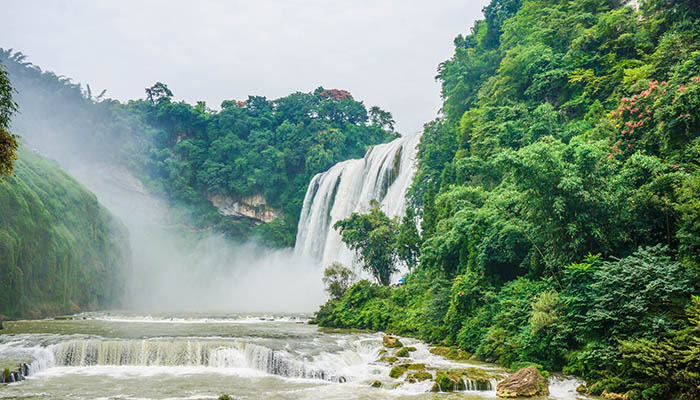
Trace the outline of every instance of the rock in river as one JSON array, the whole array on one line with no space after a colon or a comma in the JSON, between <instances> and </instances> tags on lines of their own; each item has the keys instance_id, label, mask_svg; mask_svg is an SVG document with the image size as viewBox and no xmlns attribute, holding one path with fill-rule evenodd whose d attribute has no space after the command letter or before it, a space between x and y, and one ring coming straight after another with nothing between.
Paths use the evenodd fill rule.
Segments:
<instances>
[{"instance_id":1,"label":"rock in river","mask_svg":"<svg viewBox=\"0 0 700 400\"><path fill-rule=\"evenodd\" d=\"M539 373L535 366L523 368L512 374L502 381L497 384L497 396L506 398L541 396L545 396L549 394L547 379Z\"/></svg>"}]
</instances>

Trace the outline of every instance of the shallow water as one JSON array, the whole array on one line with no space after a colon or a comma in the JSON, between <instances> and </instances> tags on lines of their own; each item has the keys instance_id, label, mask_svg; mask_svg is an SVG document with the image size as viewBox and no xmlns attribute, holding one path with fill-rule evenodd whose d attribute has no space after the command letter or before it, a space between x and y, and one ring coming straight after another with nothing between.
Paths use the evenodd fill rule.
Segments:
<instances>
[{"instance_id":1,"label":"shallow water","mask_svg":"<svg viewBox=\"0 0 700 400\"><path fill-rule=\"evenodd\" d=\"M16 365L20 362L30 362L30 376L24 381L0 387L0 399L214 399L225 393L239 399L480 399L495 397L495 378L492 390L442 394L430 393L432 382L415 383L389 378L390 365L378 361L383 335L378 333L326 330L308 324L309 315L223 314L184 313L174 314L84 313L71 320L7 321L0 337L0 366ZM427 345L411 339L402 339L403 343L418 348L410 354L412 362L425 363L429 370L470 366L485 369L499 377L506 373L494 365L456 363L429 353ZM573 379L551 378L550 383L551 399L578 399L575 389L579 382ZM378 379L384 385L375 389L369 385Z\"/></svg>"}]
</instances>

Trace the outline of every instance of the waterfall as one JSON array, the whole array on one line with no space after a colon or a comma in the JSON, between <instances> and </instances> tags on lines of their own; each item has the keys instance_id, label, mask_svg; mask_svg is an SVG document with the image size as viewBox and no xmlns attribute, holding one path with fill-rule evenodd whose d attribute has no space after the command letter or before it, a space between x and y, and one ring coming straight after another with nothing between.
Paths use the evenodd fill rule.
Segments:
<instances>
[{"instance_id":1,"label":"waterfall","mask_svg":"<svg viewBox=\"0 0 700 400\"><path fill-rule=\"evenodd\" d=\"M368 150L364 158L344 161L335 165L325 172L316 175L312 180L306 193L298 227L295 252L325 266L337 260L348 267L353 261L353 253L342 243L339 233L332 227L334 223L349 216L354 212L364 213L369 211L370 200L378 200L383 211L390 217L404 216L407 190L411 186L416 167L415 162L420 134L408 137L402 137L388 143L374 146Z\"/></svg>"},{"instance_id":2,"label":"waterfall","mask_svg":"<svg viewBox=\"0 0 700 400\"><path fill-rule=\"evenodd\" d=\"M30 365L34 373L53 366L90 366L101 365L124 366L197 366L217 368L251 368L274 375L294 378L317 379L335 382L342 382L346 379L331 368L324 368L314 365L314 360L282 350L274 350L256 344L241 342L193 341L129 340L108 340L88 339L86 340L72 340L49 346L48 355L39 359Z\"/></svg>"}]
</instances>

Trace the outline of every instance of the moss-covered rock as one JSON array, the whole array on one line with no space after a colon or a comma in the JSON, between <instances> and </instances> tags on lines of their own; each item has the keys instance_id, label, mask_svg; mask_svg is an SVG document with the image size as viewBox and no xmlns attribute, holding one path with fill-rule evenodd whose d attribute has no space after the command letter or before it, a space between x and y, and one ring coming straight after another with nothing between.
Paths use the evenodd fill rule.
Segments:
<instances>
[{"instance_id":1,"label":"moss-covered rock","mask_svg":"<svg viewBox=\"0 0 700 400\"><path fill-rule=\"evenodd\" d=\"M549 395L548 382L546 378L540 374L536 367L531 366L519 370L498 383L497 388L497 396L507 398L522 397L545 396Z\"/></svg>"},{"instance_id":2,"label":"moss-covered rock","mask_svg":"<svg viewBox=\"0 0 700 400\"><path fill-rule=\"evenodd\" d=\"M395 337L389 336L384 336L383 341L383 343L384 347L391 348L399 348L403 347L403 345L399 339Z\"/></svg>"},{"instance_id":3,"label":"moss-covered rock","mask_svg":"<svg viewBox=\"0 0 700 400\"><path fill-rule=\"evenodd\" d=\"M456 347L437 346L435 347L431 347L429 351L434 354L456 361L467 361L471 358L471 354Z\"/></svg>"},{"instance_id":4,"label":"moss-covered rock","mask_svg":"<svg viewBox=\"0 0 700 400\"><path fill-rule=\"evenodd\" d=\"M393 363L397 361L398 359L397 357L393 356L381 356L378 361L381 362Z\"/></svg>"},{"instance_id":5,"label":"moss-covered rock","mask_svg":"<svg viewBox=\"0 0 700 400\"><path fill-rule=\"evenodd\" d=\"M377 380L376 380L370 384L371 387L378 388L382 387L382 382Z\"/></svg>"},{"instance_id":6,"label":"moss-covered rock","mask_svg":"<svg viewBox=\"0 0 700 400\"><path fill-rule=\"evenodd\" d=\"M493 389L491 382L494 376L485 370L477 368L467 368L465 369L459 369L441 370L436 373L436 379L432 389L434 391L440 391L447 392L461 390L478 390L485 391Z\"/></svg>"},{"instance_id":7,"label":"moss-covered rock","mask_svg":"<svg viewBox=\"0 0 700 400\"><path fill-rule=\"evenodd\" d=\"M396 352L396 356L399 357L409 357L409 353L408 348L404 347L398 351Z\"/></svg>"},{"instance_id":8,"label":"moss-covered rock","mask_svg":"<svg viewBox=\"0 0 700 400\"><path fill-rule=\"evenodd\" d=\"M394 366L391 370L389 374L390 377L396 379L400 377L406 372L408 368L408 364L401 364Z\"/></svg>"},{"instance_id":9,"label":"moss-covered rock","mask_svg":"<svg viewBox=\"0 0 700 400\"><path fill-rule=\"evenodd\" d=\"M425 370L425 364L419 363L411 364L407 363L403 363L394 366L390 372L389 376L396 379L400 377L409 370L414 371L421 371Z\"/></svg>"},{"instance_id":10,"label":"moss-covered rock","mask_svg":"<svg viewBox=\"0 0 700 400\"><path fill-rule=\"evenodd\" d=\"M419 370L408 374L406 380L410 383L421 382L427 380L431 380L434 376L429 372L423 369L424 370Z\"/></svg>"},{"instance_id":11,"label":"moss-covered rock","mask_svg":"<svg viewBox=\"0 0 700 400\"><path fill-rule=\"evenodd\" d=\"M463 381L459 375L455 375L447 371L437 371L435 382L431 390L434 392L448 392L464 390L467 389Z\"/></svg>"}]
</instances>

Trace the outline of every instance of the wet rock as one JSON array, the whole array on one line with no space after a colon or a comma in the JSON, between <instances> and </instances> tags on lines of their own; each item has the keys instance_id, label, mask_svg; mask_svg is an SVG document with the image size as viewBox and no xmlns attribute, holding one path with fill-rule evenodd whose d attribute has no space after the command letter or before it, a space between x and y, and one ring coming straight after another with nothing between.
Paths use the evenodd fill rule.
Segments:
<instances>
[{"instance_id":1,"label":"wet rock","mask_svg":"<svg viewBox=\"0 0 700 400\"><path fill-rule=\"evenodd\" d=\"M344 376L340 376L338 379L338 382L341 383L346 383L347 381L347 380Z\"/></svg>"},{"instance_id":2,"label":"wet rock","mask_svg":"<svg viewBox=\"0 0 700 400\"><path fill-rule=\"evenodd\" d=\"M471 358L471 354L460 349L453 347L437 346L435 347L431 347L429 351L434 354L453 360L458 361L467 361Z\"/></svg>"},{"instance_id":3,"label":"wet rock","mask_svg":"<svg viewBox=\"0 0 700 400\"><path fill-rule=\"evenodd\" d=\"M388 375L392 378L398 378L404 374L407 370L408 368L408 364L400 364L393 367Z\"/></svg>"},{"instance_id":4,"label":"wet rock","mask_svg":"<svg viewBox=\"0 0 700 400\"><path fill-rule=\"evenodd\" d=\"M393 356L382 356L378 361L382 362L393 363L397 361L398 359L397 357Z\"/></svg>"},{"instance_id":5,"label":"wet rock","mask_svg":"<svg viewBox=\"0 0 700 400\"><path fill-rule=\"evenodd\" d=\"M4 329L3 326L3 322L1 318L0 320L0 330Z\"/></svg>"},{"instance_id":6,"label":"wet rock","mask_svg":"<svg viewBox=\"0 0 700 400\"><path fill-rule=\"evenodd\" d=\"M431 380L433 377L431 373L423 369L424 370L419 370L411 373L407 375L406 381L410 383L421 382L427 380Z\"/></svg>"},{"instance_id":7,"label":"wet rock","mask_svg":"<svg viewBox=\"0 0 700 400\"><path fill-rule=\"evenodd\" d=\"M604 390L601 395L601 398L607 400L628 400L628 395L626 394L622 394L611 392L606 391L608 390Z\"/></svg>"},{"instance_id":8,"label":"wet rock","mask_svg":"<svg viewBox=\"0 0 700 400\"><path fill-rule=\"evenodd\" d=\"M549 394L547 379L539 373L539 371L533 366L529 367L523 368L512 374L497 384L497 396L505 398L523 397L544 396Z\"/></svg>"},{"instance_id":9,"label":"wet rock","mask_svg":"<svg viewBox=\"0 0 700 400\"><path fill-rule=\"evenodd\" d=\"M409 370L414 371L420 371L425 369L425 364L420 363L412 364L405 363L399 364L394 366L390 372L389 376L396 379L400 377Z\"/></svg>"},{"instance_id":10,"label":"wet rock","mask_svg":"<svg viewBox=\"0 0 700 400\"><path fill-rule=\"evenodd\" d=\"M431 391L436 392L448 392L465 390L466 386L460 377L454 376L447 373L443 371L438 371L436 375L436 379Z\"/></svg>"},{"instance_id":11,"label":"wet rock","mask_svg":"<svg viewBox=\"0 0 700 400\"><path fill-rule=\"evenodd\" d=\"M390 336L384 336L383 341L383 343L384 347L391 348L399 348L403 347L403 345L398 338Z\"/></svg>"},{"instance_id":12,"label":"wet rock","mask_svg":"<svg viewBox=\"0 0 700 400\"><path fill-rule=\"evenodd\" d=\"M379 388L382 387L382 382L381 382L377 380L373 381L375 382L372 382L370 386L375 388Z\"/></svg>"},{"instance_id":13,"label":"wet rock","mask_svg":"<svg viewBox=\"0 0 700 400\"><path fill-rule=\"evenodd\" d=\"M409 357L409 351L407 347L404 347L400 349L396 354L397 357Z\"/></svg>"},{"instance_id":14,"label":"wet rock","mask_svg":"<svg viewBox=\"0 0 700 400\"><path fill-rule=\"evenodd\" d=\"M381 349L380 351L379 349L378 356L382 356L383 354L387 353L387 350L385 349Z\"/></svg>"},{"instance_id":15,"label":"wet rock","mask_svg":"<svg viewBox=\"0 0 700 400\"><path fill-rule=\"evenodd\" d=\"M581 394L585 394L586 392L586 388L584 384L580 384L576 389L577 393Z\"/></svg>"},{"instance_id":16,"label":"wet rock","mask_svg":"<svg viewBox=\"0 0 700 400\"><path fill-rule=\"evenodd\" d=\"M495 377L483 369L475 368L469 368L465 369L460 369L442 370L437 372L435 382L433 386L432 391L436 392L440 391L447 392L462 390L473 390L484 391L493 390L491 380Z\"/></svg>"}]
</instances>

